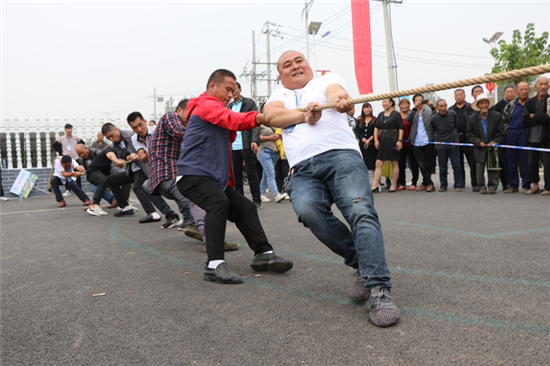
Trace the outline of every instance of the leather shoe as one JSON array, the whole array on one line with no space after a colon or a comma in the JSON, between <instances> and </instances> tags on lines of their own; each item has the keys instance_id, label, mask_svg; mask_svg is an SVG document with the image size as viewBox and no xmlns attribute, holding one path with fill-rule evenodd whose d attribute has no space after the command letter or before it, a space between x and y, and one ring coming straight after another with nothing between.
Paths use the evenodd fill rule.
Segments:
<instances>
[{"instance_id":1,"label":"leather shoe","mask_svg":"<svg viewBox=\"0 0 550 366\"><path fill-rule=\"evenodd\" d=\"M216 269L212 269L207 267L205 267L203 274L203 280L207 281L211 281L224 284L239 284L244 282L241 277L233 272L229 267L226 262L222 262L224 263L219 264Z\"/></svg>"},{"instance_id":2,"label":"leather shoe","mask_svg":"<svg viewBox=\"0 0 550 366\"><path fill-rule=\"evenodd\" d=\"M66 205L66 204L65 200L60 200L58 206L58 207L62 208L60 207L65 207Z\"/></svg>"},{"instance_id":3,"label":"leather shoe","mask_svg":"<svg viewBox=\"0 0 550 366\"><path fill-rule=\"evenodd\" d=\"M426 190L426 192L433 192L435 191L435 187L433 185L429 185Z\"/></svg>"},{"instance_id":4,"label":"leather shoe","mask_svg":"<svg viewBox=\"0 0 550 366\"><path fill-rule=\"evenodd\" d=\"M203 240L201 235L197 228L195 226L188 224L183 229L179 228L178 230L184 231L184 234L187 236L197 240L202 241Z\"/></svg>"},{"instance_id":5,"label":"leather shoe","mask_svg":"<svg viewBox=\"0 0 550 366\"><path fill-rule=\"evenodd\" d=\"M524 193L527 195L530 195L539 193L540 191L540 189L536 188L532 188L528 191Z\"/></svg>"},{"instance_id":6,"label":"leather shoe","mask_svg":"<svg viewBox=\"0 0 550 366\"><path fill-rule=\"evenodd\" d=\"M116 200L113 200L111 204L106 207L109 209L115 208L119 205L118 204Z\"/></svg>"},{"instance_id":7,"label":"leather shoe","mask_svg":"<svg viewBox=\"0 0 550 366\"><path fill-rule=\"evenodd\" d=\"M478 186L474 186L473 188L472 186L472 191L475 192L480 192L480 187Z\"/></svg>"},{"instance_id":8,"label":"leather shoe","mask_svg":"<svg viewBox=\"0 0 550 366\"><path fill-rule=\"evenodd\" d=\"M93 202L89 199L87 199L83 202L83 206L90 206L92 203Z\"/></svg>"},{"instance_id":9,"label":"leather shoe","mask_svg":"<svg viewBox=\"0 0 550 366\"><path fill-rule=\"evenodd\" d=\"M426 186L424 185L420 185L420 186L416 188L416 191L426 191Z\"/></svg>"},{"instance_id":10,"label":"leather shoe","mask_svg":"<svg viewBox=\"0 0 550 366\"><path fill-rule=\"evenodd\" d=\"M134 215L134 210L130 209L131 210L123 211L119 211L113 214L113 216L118 217L120 217Z\"/></svg>"},{"instance_id":11,"label":"leather shoe","mask_svg":"<svg viewBox=\"0 0 550 366\"><path fill-rule=\"evenodd\" d=\"M543 196L550 195L550 190L545 190L540 194Z\"/></svg>"},{"instance_id":12,"label":"leather shoe","mask_svg":"<svg viewBox=\"0 0 550 366\"><path fill-rule=\"evenodd\" d=\"M231 251L238 250L240 246L239 245L238 243L224 241L224 251ZM206 242L203 247L204 252L207 252L207 247Z\"/></svg>"},{"instance_id":13,"label":"leather shoe","mask_svg":"<svg viewBox=\"0 0 550 366\"><path fill-rule=\"evenodd\" d=\"M264 272L270 270L274 272L285 272L293 268L293 262L285 259L281 257L274 253L265 253L261 254L256 254L250 266L256 271Z\"/></svg>"},{"instance_id":14,"label":"leather shoe","mask_svg":"<svg viewBox=\"0 0 550 366\"><path fill-rule=\"evenodd\" d=\"M507 189L503 192L506 193L517 193L519 190L517 188L511 187Z\"/></svg>"}]
</instances>

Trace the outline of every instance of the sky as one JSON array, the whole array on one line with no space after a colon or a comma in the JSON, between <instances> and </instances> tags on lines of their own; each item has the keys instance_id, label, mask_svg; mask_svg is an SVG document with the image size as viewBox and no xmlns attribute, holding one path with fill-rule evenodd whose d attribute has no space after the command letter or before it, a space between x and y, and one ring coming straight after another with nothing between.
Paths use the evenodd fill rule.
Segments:
<instances>
[{"instance_id":1,"label":"sky","mask_svg":"<svg viewBox=\"0 0 550 366\"><path fill-rule=\"evenodd\" d=\"M243 73L252 71L252 32L255 31L256 59L260 62L267 62L266 34L261 33L267 21L271 22L270 50L271 62L275 62L283 51L291 49L306 52L303 12L304 0L282 1L28 1L1 1L1 119L67 119L124 120L129 113L138 110L148 119L154 118L154 94L177 101L184 97L196 96L205 90L208 77L214 69L225 68L234 71L242 85L244 96L250 96L250 80ZM489 38L497 31L504 32L502 39L510 43L513 30L518 29L523 33L528 22L535 23L536 36L550 29L550 0L483 1L419 0L404 0L401 5L391 5L392 32L398 67L398 87L404 89L480 76L490 72L494 62L489 53L490 46L481 39ZM354 70L350 1L328 1L314 0L309 11L309 20L322 22L318 36L310 38L310 64L318 70L324 69L342 75L352 98L359 97ZM372 0L370 4L373 51L373 85L375 94L389 92L383 17L380 2ZM163 114L164 103L156 102L157 119ZM260 95L267 94L267 84L263 82L257 87ZM438 95L452 101L452 91L441 91ZM266 65L257 65L257 72L266 71ZM276 79L277 73L273 66L272 77ZM382 110L375 105L375 113Z\"/></svg>"}]
</instances>

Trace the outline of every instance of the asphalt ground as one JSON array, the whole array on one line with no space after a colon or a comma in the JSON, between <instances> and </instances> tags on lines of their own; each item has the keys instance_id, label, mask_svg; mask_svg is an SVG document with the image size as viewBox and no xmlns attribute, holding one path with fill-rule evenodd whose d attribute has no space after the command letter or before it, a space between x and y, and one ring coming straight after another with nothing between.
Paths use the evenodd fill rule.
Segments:
<instances>
[{"instance_id":1,"label":"asphalt ground","mask_svg":"<svg viewBox=\"0 0 550 366\"><path fill-rule=\"evenodd\" d=\"M550 357L550 197L511 194L481 195L468 188L463 192L380 192L374 196L384 232L387 258L392 274L394 300L403 314L398 325L383 329L370 324L363 304L356 304L347 298L353 272L298 222L289 201L264 203L259 215L268 237L278 253L294 261L294 269L284 274L262 273L259 277L249 266L253 256L234 224L228 223L226 239L242 243L241 250L225 254L231 269L246 278L243 285L223 285L201 280L206 257L201 244L176 229L162 230L159 223L138 224L142 210L133 217L116 218L88 216L75 196L68 197L66 208L58 209L53 197L1 202L1 365L449 365L549 365Z\"/></svg>"}]
</instances>

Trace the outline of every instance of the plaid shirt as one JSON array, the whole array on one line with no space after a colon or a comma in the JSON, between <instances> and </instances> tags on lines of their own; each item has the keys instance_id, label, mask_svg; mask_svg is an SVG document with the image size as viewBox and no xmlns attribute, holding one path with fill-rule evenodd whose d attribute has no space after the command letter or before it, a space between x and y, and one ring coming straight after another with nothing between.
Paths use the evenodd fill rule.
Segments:
<instances>
[{"instance_id":1,"label":"plaid shirt","mask_svg":"<svg viewBox=\"0 0 550 366\"><path fill-rule=\"evenodd\" d=\"M176 178L177 172L177 161L181 152L181 145L185 131L182 119L174 112L168 112L157 122L157 126L152 134L149 143L148 160L150 184L150 193L153 194L157 186L163 181L169 179Z\"/></svg>"}]
</instances>

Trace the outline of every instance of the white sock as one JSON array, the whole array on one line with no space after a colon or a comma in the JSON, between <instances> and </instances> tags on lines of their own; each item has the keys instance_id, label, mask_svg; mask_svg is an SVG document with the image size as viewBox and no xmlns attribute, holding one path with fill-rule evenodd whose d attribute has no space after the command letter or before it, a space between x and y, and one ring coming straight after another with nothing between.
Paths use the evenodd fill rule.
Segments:
<instances>
[{"instance_id":1,"label":"white sock","mask_svg":"<svg viewBox=\"0 0 550 366\"><path fill-rule=\"evenodd\" d=\"M226 262L223 260L212 260L214 261L209 261L207 267L210 269L216 269L219 264Z\"/></svg>"},{"instance_id":2,"label":"white sock","mask_svg":"<svg viewBox=\"0 0 550 366\"><path fill-rule=\"evenodd\" d=\"M272 251L267 251L261 254L271 254L275 252L271 250Z\"/></svg>"},{"instance_id":3,"label":"white sock","mask_svg":"<svg viewBox=\"0 0 550 366\"><path fill-rule=\"evenodd\" d=\"M130 205L129 205L125 206L125 207L121 209L121 212L124 212L132 210L134 208Z\"/></svg>"},{"instance_id":4,"label":"white sock","mask_svg":"<svg viewBox=\"0 0 550 366\"><path fill-rule=\"evenodd\" d=\"M151 215L152 218L156 220L159 220L161 218L159 214L157 212L153 212Z\"/></svg>"}]
</instances>

